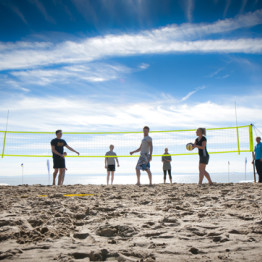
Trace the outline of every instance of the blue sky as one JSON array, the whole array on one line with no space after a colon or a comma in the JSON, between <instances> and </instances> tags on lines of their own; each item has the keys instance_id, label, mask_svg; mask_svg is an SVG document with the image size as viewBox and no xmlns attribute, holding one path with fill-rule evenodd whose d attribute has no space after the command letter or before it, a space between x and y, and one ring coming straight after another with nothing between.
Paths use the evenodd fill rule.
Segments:
<instances>
[{"instance_id":1,"label":"blue sky","mask_svg":"<svg viewBox=\"0 0 262 262\"><path fill-rule=\"evenodd\" d=\"M0 100L1 104L0 123L3 129L5 122L6 110L10 110L9 128L13 130L52 130L58 127L72 131L103 130L107 131L134 129L134 121L140 125L149 124L152 128L171 129L183 127L191 128L196 125L219 126L234 124L234 102L236 98L239 109L239 121L245 124L251 121L259 125L260 103L261 99L262 1L251 0L183 1L120 1L52 0L44 1L36 0L12 1L0 0L0 37ZM167 111L168 117L162 117L163 111ZM204 109L197 112L199 106ZM61 119L61 114L67 115Z\"/></svg>"},{"instance_id":2,"label":"blue sky","mask_svg":"<svg viewBox=\"0 0 262 262\"><path fill-rule=\"evenodd\" d=\"M0 0L0 129L5 130L7 110L10 110L9 130L53 131L60 128L66 131L127 131L140 130L142 126L148 125L155 130L163 130L184 128L234 126L235 122L234 104L237 103L239 125L253 123L261 129L262 71L262 0L256 0L169 0L111 0L98 0L94 1L80 0Z\"/></svg>"}]
</instances>

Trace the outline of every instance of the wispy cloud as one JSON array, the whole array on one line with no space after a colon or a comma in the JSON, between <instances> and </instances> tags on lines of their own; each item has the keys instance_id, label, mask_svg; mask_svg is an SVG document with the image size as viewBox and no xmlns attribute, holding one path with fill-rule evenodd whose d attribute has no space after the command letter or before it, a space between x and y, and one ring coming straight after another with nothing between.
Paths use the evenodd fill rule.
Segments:
<instances>
[{"instance_id":1,"label":"wispy cloud","mask_svg":"<svg viewBox=\"0 0 262 262\"><path fill-rule=\"evenodd\" d=\"M12 11L26 24L28 24L28 23L24 15L17 6L11 5L9 6Z\"/></svg>"},{"instance_id":2,"label":"wispy cloud","mask_svg":"<svg viewBox=\"0 0 262 262\"><path fill-rule=\"evenodd\" d=\"M200 90L202 90L206 88L206 86L201 86L203 87L198 87L194 89L194 90L190 92L185 96L181 99L181 102L183 102L187 100L193 95Z\"/></svg>"},{"instance_id":3,"label":"wispy cloud","mask_svg":"<svg viewBox=\"0 0 262 262\"><path fill-rule=\"evenodd\" d=\"M42 47L36 48L34 47L30 48L34 43L22 43L11 44L12 48L8 44L2 43L0 45L1 52L0 57L0 70L27 68L52 65L56 64L89 62L114 56L124 56L154 54L177 53L262 53L262 39L258 38L222 39L214 40L210 39L202 40L195 40L196 37L205 36L216 33L227 32L241 28L257 25L262 23L262 9L258 11L237 17L234 19L229 19L211 24L186 24L179 26L169 26L149 31L143 31L138 34L106 35L102 37L87 38L79 42L68 41L57 44L44 43Z\"/></svg>"},{"instance_id":4,"label":"wispy cloud","mask_svg":"<svg viewBox=\"0 0 262 262\"><path fill-rule=\"evenodd\" d=\"M145 70L146 69L150 66L150 65L146 63L143 63L139 65L139 69Z\"/></svg>"},{"instance_id":5,"label":"wispy cloud","mask_svg":"<svg viewBox=\"0 0 262 262\"><path fill-rule=\"evenodd\" d=\"M89 20L91 16L93 23L96 23L98 20L98 18L95 11L93 5L89 2L91 1L79 0L71 0L73 4L81 15L87 20Z\"/></svg>"},{"instance_id":6,"label":"wispy cloud","mask_svg":"<svg viewBox=\"0 0 262 262\"><path fill-rule=\"evenodd\" d=\"M247 2L247 0L242 0L242 5L241 6L240 13L243 13L245 9Z\"/></svg>"},{"instance_id":7,"label":"wispy cloud","mask_svg":"<svg viewBox=\"0 0 262 262\"><path fill-rule=\"evenodd\" d=\"M228 10L231 4L231 0L226 0L226 3L224 11L224 17L228 16L227 15Z\"/></svg>"},{"instance_id":8,"label":"wispy cloud","mask_svg":"<svg viewBox=\"0 0 262 262\"><path fill-rule=\"evenodd\" d=\"M208 77L212 78L216 76L225 69L223 68L225 67L220 67L222 68L219 68L210 74L209 75Z\"/></svg>"},{"instance_id":9,"label":"wispy cloud","mask_svg":"<svg viewBox=\"0 0 262 262\"><path fill-rule=\"evenodd\" d=\"M185 2L186 8L186 12L187 20L190 22L192 22L193 16L192 12L193 14L194 4L194 0L188 0L186 1Z\"/></svg>"},{"instance_id":10,"label":"wispy cloud","mask_svg":"<svg viewBox=\"0 0 262 262\"><path fill-rule=\"evenodd\" d=\"M66 66L54 69L47 69L43 70L41 69L21 71L16 71L9 73L13 76L20 82L24 83L26 85L39 85L44 86L53 83L58 83L62 84L74 81L75 82L79 81L96 82L102 82L112 80L119 78L124 74L130 73L133 69L118 64L93 63L78 65Z\"/></svg>"},{"instance_id":11,"label":"wispy cloud","mask_svg":"<svg viewBox=\"0 0 262 262\"><path fill-rule=\"evenodd\" d=\"M55 24L56 22L53 17L50 16L45 8L45 6L38 0L28 0L33 3L44 17L47 22Z\"/></svg>"},{"instance_id":12,"label":"wispy cloud","mask_svg":"<svg viewBox=\"0 0 262 262\"><path fill-rule=\"evenodd\" d=\"M36 130L47 131L54 130L60 127L69 131L113 131L138 130L146 124L155 130L187 128L202 125L209 127L229 126L233 126L235 122L234 103L229 99L225 98L222 104L206 101L208 102L196 103L192 102L188 103L185 99L182 104L176 98L169 96L169 100L159 94L153 99L138 102L123 101L112 98L106 101L103 96L98 98L80 97L61 98L60 96L38 97L16 97L16 103L12 102L14 98L7 99L1 103L1 108L0 113L6 115L6 108L10 108L10 121L9 125L10 129L19 130ZM238 116L239 124L249 124L251 119L256 123L260 123L260 117L262 113L260 102L262 98L261 94L251 96L237 97L238 105ZM4 118L3 116L1 125L4 126ZM249 101L252 100L253 102L251 107Z\"/></svg>"}]
</instances>

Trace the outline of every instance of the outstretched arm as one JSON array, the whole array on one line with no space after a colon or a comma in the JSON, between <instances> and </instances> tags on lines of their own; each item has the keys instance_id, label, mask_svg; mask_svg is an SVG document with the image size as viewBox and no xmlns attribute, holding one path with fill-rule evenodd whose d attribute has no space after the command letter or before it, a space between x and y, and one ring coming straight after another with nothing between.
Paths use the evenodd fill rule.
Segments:
<instances>
[{"instance_id":1,"label":"outstretched arm","mask_svg":"<svg viewBox=\"0 0 262 262\"><path fill-rule=\"evenodd\" d=\"M130 155L132 155L137 152L140 152L141 150L142 144L142 142L140 146L137 150L130 152Z\"/></svg>"},{"instance_id":2,"label":"outstretched arm","mask_svg":"<svg viewBox=\"0 0 262 262\"><path fill-rule=\"evenodd\" d=\"M67 145L64 146L70 150L70 151L75 152L78 156L79 154L79 152L78 152L69 146Z\"/></svg>"}]
</instances>

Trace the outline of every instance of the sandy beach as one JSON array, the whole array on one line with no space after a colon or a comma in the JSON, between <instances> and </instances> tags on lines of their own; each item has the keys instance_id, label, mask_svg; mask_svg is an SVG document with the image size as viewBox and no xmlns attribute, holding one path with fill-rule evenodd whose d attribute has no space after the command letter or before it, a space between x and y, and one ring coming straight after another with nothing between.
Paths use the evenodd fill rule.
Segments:
<instances>
[{"instance_id":1,"label":"sandy beach","mask_svg":"<svg viewBox=\"0 0 262 262\"><path fill-rule=\"evenodd\" d=\"M262 185L249 183L242 184L217 184L213 186L206 185L199 187L194 184L161 184L150 187L146 185L140 187L133 185L124 185L108 186L90 185L86 186L80 185L55 187L38 185L32 186L0 186L0 260L7 261L145 261L261 261L262 253ZM64 196L67 194L91 194L76 196Z\"/></svg>"}]
</instances>

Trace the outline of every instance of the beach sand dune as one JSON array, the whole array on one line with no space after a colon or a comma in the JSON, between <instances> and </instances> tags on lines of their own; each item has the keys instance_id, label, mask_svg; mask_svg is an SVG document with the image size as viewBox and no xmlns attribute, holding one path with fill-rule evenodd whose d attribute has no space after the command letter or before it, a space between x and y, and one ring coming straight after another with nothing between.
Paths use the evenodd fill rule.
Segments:
<instances>
[{"instance_id":1,"label":"beach sand dune","mask_svg":"<svg viewBox=\"0 0 262 262\"><path fill-rule=\"evenodd\" d=\"M144 185L140 187L132 185L100 186L96 185L78 185L57 187L36 185L32 186L0 186L0 260L7 261L132 261L141 261L145 262L156 261L261 261L262 253L262 185L249 183L243 184L217 184L213 186L205 185L201 187L191 184L155 185L151 187ZM90 194L92 195L64 196L67 194Z\"/></svg>"}]
</instances>

